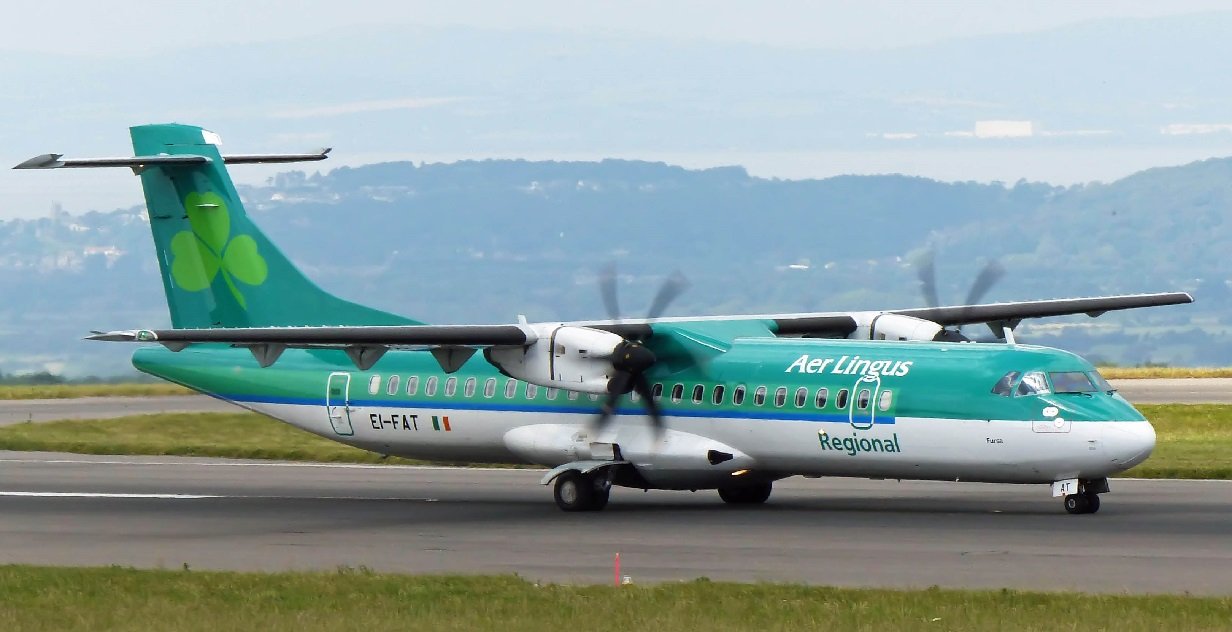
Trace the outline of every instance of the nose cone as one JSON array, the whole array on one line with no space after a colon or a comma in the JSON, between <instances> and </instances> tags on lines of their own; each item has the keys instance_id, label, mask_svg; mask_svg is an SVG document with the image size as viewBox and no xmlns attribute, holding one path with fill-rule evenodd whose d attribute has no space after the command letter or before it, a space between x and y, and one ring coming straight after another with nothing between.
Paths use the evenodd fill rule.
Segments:
<instances>
[{"instance_id":1,"label":"nose cone","mask_svg":"<svg viewBox=\"0 0 1232 632\"><path fill-rule=\"evenodd\" d=\"M1115 463L1122 469L1128 469L1141 463L1149 457L1155 447L1156 439L1156 432L1149 422L1145 421L1118 422L1109 424L1105 428L1104 439L1107 452Z\"/></svg>"}]
</instances>

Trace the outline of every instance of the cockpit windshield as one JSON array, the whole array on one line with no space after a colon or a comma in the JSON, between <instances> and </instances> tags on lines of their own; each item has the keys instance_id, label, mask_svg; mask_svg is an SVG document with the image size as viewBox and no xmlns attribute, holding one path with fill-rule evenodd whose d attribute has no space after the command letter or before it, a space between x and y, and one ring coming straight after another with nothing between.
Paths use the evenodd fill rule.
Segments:
<instances>
[{"instance_id":1,"label":"cockpit windshield","mask_svg":"<svg viewBox=\"0 0 1232 632\"><path fill-rule=\"evenodd\" d=\"M1091 371L1088 375L1090 376L1097 389L1106 393L1111 394L1117 390L1097 371Z\"/></svg>"},{"instance_id":2,"label":"cockpit windshield","mask_svg":"<svg viewBox=\"0 0 1232 632\"><path fill-rule=\"evenodd\" d=\"M1008 397L1012 395L1014 386L1017 380L1021 375L1021 371L1009 371L1001 378L997 382L992 389L992 393L1003 396Z\"/></svg>"},{"instance_id":3,"label":"cockpit windshield","mask_svg":"<svg viewBox=\"0 0 1232 632\"><path fill-rule=\"evenodd\" d=\"M1074 371L1070 372L1050 372L1049 374L1053 387L1054 392L1059 393L1091 393L1099 390L1087 373L1079 371Z\"/></svg>"}]
</instances>

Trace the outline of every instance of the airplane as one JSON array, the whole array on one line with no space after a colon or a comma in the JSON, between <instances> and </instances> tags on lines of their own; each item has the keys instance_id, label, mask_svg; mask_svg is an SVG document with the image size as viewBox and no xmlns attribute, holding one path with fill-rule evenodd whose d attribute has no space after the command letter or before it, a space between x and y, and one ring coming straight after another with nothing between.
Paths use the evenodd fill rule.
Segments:
<instances>
[{"instance_id":1,"label":"airplane","mask_svg":"<svg viewBox=\"0 0 1232 632\"><path fill-rule=\"evenodd\" d=\"M557 506L566 512L603 510L613 486L663 490L716 490L725 504L754 506L768 501L775 481L791 476L937 480L1048 485L1070 515L1096 513L1110 476L1145 461L1157 439L1152 425L1083 358L1059 349L1017 343L1012 331L1024 319L1190 303L1192 296L1179 292L870 311L699 317L648 318L482 325L433 325L341 299L307 279L247 216L226 165L323 160L329 149L302 154L222 155L218 134L186 124L132 126L133 157L76 160L49 153L18 164L19 169L127 167L140 177L173 328L94 332L88 339L148 343L134 352L131 363L141 371L277 419L322 437L374 452L417 459L541 465ZM971 343L954 328L982 323L1000 334L996 343ZM614 303L614 281L608 276L605 300Z\"/></svg>"}]
</instances>

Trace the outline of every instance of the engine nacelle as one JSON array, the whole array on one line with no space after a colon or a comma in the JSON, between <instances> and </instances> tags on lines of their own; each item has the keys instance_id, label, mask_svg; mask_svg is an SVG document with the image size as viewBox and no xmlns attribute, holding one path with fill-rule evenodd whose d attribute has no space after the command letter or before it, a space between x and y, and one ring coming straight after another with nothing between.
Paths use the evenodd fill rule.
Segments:
<instances>
[{"instance_id":1,"label":"engine nacelle","mask_svg":"<svg viewBox=\"0 0 1232 632\"><path fill-rule=\"evenodd\" d=\"M607 393L608 384L615 371L611 363L611 356L624 339L618 335L597 329L550 324L531 326L538 338L530 345L515 347L491 347L485 351L485 358L510 377L547 387L601 394Z\"/></svg>"},{"instance_id":2,"label":"engine nacelle","mask_svg":"<svg viewBox=\"0 0 1232 632\"><path fill-rule=\"evenodd\" d=\"M890 313L874 313L867 320L857 319L858 329L853 333L852 338L871 340L890 340L933 341L943 329L941 325L935 322L910 316Z\"/></svg>"}]
</instances>

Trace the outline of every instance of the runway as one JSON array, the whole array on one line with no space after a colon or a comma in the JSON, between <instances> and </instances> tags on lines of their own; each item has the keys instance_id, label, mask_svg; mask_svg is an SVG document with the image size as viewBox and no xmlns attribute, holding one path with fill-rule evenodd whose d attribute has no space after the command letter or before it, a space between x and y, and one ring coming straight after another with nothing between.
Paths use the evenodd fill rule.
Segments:
<instances>
[{"instance_id":1,"label":"runway","mask_svg":"<svg viewBox=\"0 0 1232 632\"><path fill-rule=\"evenodd\" d=\"M1136 404L1183 403L1192 404L1206 403L1215 404L1225 404L1232 403L1232 378L1171 378L1169 379L1143 379L1111 380L1112 385L1129 401Z\"/></svg>"},{"instance_id":2,"label":"runway","mask_svg":"<svg viewBox=\"0 0 1232 632\"><path fill-rule=\"evenodd\" d=\"M714 493L615 491L607 511L590 514L562 514L534 471L300 464L161 457L126 457L0 452L0 562L214 569L275 570L366 566L375 570L418 573L513 573L539 580L596 583L611 582L613 554L620 552L623 572L635 582L693 579L798 581L849 586L1012 588L1098 592L1232 594L1232 482L1116 480L1098 515L1068 516L1045 487L795 478L780 482L764 507L734 508L721 504Z\"/></svg>"}]
</instances>

